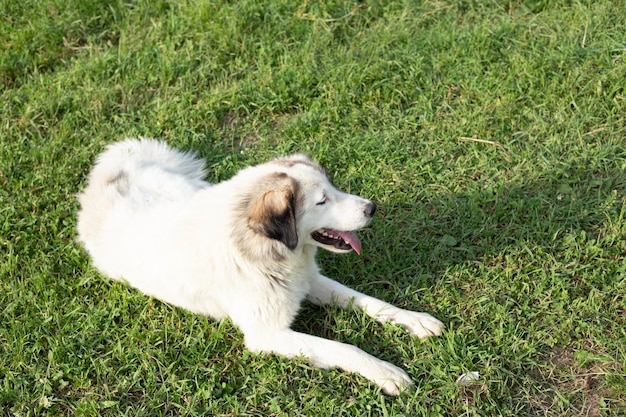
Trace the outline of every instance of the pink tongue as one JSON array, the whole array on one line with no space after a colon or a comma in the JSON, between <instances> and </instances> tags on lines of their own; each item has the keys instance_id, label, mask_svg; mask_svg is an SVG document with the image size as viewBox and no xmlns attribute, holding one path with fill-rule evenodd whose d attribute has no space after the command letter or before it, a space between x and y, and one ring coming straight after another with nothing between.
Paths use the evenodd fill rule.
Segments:
<instances>
[{"instance_id":1,"label":"pink tongue","mask_svg":"<svg viewBox=\"0 0 626 417\"><path fill-rule=\"evenodd\" d=\"M349 244L358 255L360 255L361 249L361 243L357 236L354 233L345 231L333 231L336 233L345 241Z\"/></svg>"}]
</instances>

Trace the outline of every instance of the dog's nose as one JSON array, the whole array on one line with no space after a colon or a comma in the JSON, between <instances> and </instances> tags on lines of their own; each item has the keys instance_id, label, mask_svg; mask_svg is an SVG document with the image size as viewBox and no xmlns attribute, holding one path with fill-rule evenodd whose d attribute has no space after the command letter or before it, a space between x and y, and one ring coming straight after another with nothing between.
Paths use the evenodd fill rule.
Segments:
<instances>
[{"instance_id":1,"label":"dog's nose","mask_svg":"<svg viewBox=\"0 0 626 417\"><path fill-rule=\"evenodd\" d=\"M365 213L368 217L372 217L375 213L377 208L376 204L372 202L368 202L366 206L365 207Z\"/></svg>"}]
</instances>

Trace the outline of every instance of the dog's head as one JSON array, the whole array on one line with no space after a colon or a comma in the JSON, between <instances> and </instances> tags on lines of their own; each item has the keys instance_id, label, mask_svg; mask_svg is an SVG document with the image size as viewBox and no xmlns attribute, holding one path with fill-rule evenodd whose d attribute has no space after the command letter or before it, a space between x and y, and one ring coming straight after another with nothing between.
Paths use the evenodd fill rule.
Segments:
<instances>
[{"instance_id":1,"label":"dog's head","mask_svg":"<svg viewBox=\"0 0 626 417\"><path fill-rule=\"evenodd\" d=\"M277 159L265 165L266 173L256 180L255 191L256 196L249 205L248 216L248 227L256 233L280 242L293 251L299 246L312 245L336 252L346 253L353 250L360 254L361 250L360 240L353 232L368 225L376 209L376 205L371 201L338 190L332 183L325 169L302 154L288 157Z\"/></svg>"}]
</instances>

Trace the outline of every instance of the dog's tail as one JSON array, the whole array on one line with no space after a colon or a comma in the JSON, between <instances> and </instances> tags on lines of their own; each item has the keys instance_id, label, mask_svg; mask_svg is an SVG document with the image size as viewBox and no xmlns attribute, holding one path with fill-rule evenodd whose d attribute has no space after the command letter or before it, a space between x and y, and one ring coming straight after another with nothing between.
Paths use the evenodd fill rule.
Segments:
<instances>
[{"instance_id":1,"label":"dog's tail","mask_svg":"<svg viewBox=\"0 0 626 417\"><path fill-rule=\"evenodd\" d=\"M205 175L204 162L191 153L181 152L170 147L166 143L151 139L140 138L138 139L126 139L108 146L106 150L99 156L93 169L89 175L86 188L77 196L81 204L81 209L78 213L78 222L79 240L86 242L98 231L108 213L119 203L128 208L150 207L165 201L178 201L192 195L197 190L207 186L203 179Z\"/></svg>"},{"instance_id":2,"label":"dog's tail","mask_svg":"<svg viewBox=\"0 0 626 417\"><path fill-rule=\"evenodd\" d=\"M191 181L201 181L206 173L203 161L190 152L182 152L169 147L165 142L144 138L128 139L109 145L106 150L99 157L89 177L89 186L104 187L118 183L123 183L126 175L130 172L135 172L147 168L158 168L165 171L182 176Z\"/></svg>"},{"instance_id":3,"label":"dog's tail","mask_svg":"<svg viewBox=\"0 0 626 417\"><path fill-rule=\"evenodd\" d=\"M165 142L144 138L128 139L109 145L103 153L99 156L93 169L89 175L88 188L103 190L112 187L122 194L128 191L129 181L136 183L147 182L142 180L142 174L152 179L151 183L156 183L160 173L170 173L181 179L185 179L190 184L202 181L206 174L203 161L190 152L182 152L168 146ZM166 183L161 183L163 189L168 188Z\"/></svg>"}]
</instances>

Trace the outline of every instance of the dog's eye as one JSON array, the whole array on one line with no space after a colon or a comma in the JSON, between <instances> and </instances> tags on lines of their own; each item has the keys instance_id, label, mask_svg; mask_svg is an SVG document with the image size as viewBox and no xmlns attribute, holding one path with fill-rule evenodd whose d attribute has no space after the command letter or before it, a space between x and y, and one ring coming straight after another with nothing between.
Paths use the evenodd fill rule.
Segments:
<instances>
[{"instance_id":1,"label":"dog's eye","mask_svg":"<svg viewBox=\"0 0 626 417\"><path fill-rule=\"evenodd\" d=\"M321 206L326 204L329 200L328 197L325 196L321 201L316 204L317 206Z\"/></svg>"}]
</instances>

